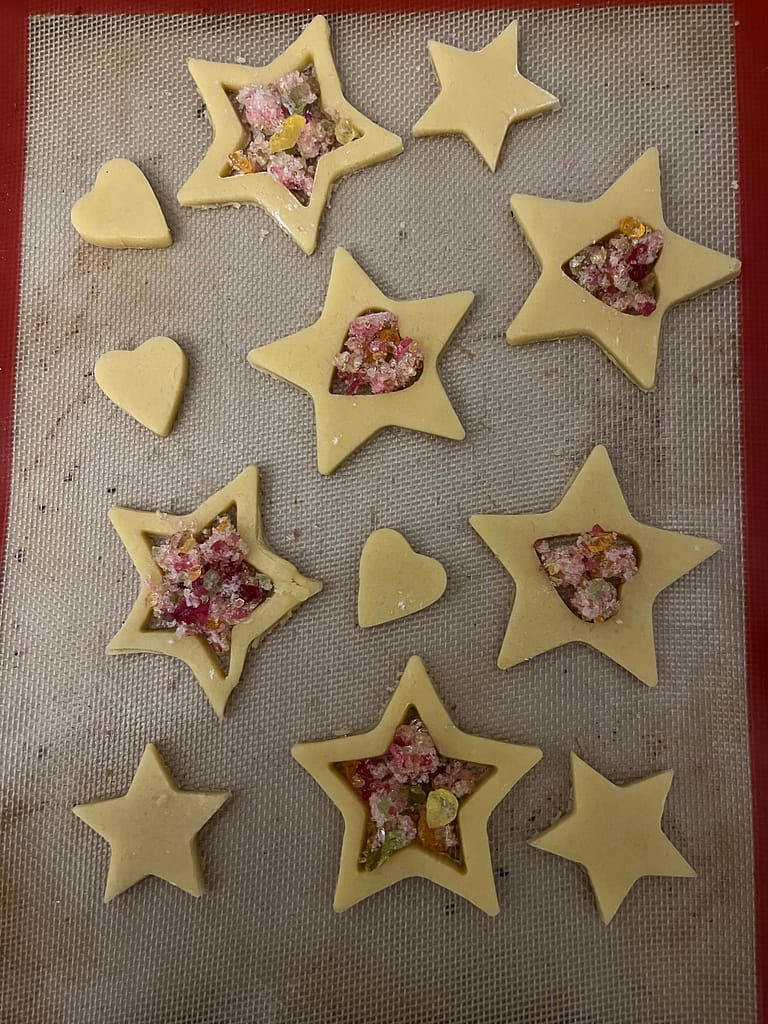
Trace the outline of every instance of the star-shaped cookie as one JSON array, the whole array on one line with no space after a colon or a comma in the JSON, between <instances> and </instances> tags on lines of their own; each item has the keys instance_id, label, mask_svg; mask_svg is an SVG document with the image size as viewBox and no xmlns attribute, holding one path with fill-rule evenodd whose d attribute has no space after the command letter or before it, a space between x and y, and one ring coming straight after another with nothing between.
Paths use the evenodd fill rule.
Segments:
<instances>
[{"instance_id":1,"label":"star-shaped cookie","mask_svg":"<svg viewBox=\"0 0 768 1024\"><path fill-rule=\"evenodd\" d=\"M714 541L661 529L637 521L629 511L605 446L596 446L572 482L558 505L549 512L517 515L471 515L471 525L515 580L515 593L510 618L498 658L498 667L505 669L569 642L583 642L609 657L650 687L658 682L652 615L653 602L661 591L720 549ZM621 586L621 606L617 615L602 622L587 622L571 611L561 598L542 567L533 545L536 540L584 533L596 525L630 539L638 554L638 574Z\"/></svg>"},{"instance_id":2,"label":"star-shaped cookie","mask_svg":"<svg viewBox=\"0 0 768 1024\"><path fill-rule=\"evenodd\" d=\"M572 752L573 809L548 829L529 841L530 845L582 865L587 871L603 922L610 923L635 881L645 876L695 877L696 873L662 831L661 821L667 796L672 783L673 771L667 770L628 784L615 785Z\"/></svg>"},{"instance_id":3,"label":"star-shaped cookie","mask_svg":"<svg viewBox=\"0 0 768 1024\"><path fill-rule=\"evenodd\" d=\"M508 128L512 124L559 108L559 101L552 95L523 77L518 70L518 28L515 20L490 43L480 51L467 51L435 41L428 41L429 54L441 86L439 95L413 127L414 136L461 134L476 148L490 169L494 172Z\"/></svg>"},{"instance_id":4,"label":"star-shaped cookie","mask_svg":"<svg viewBox=\"0 0 768 1024\"><path fill-rule=\"evenodd\" d=\"M464 733L456 727L438 697L420 657L412 657L378 725L369 732L322 742L298 744L292 748L293 757L311 774L341 812L346 824L333 909L342 911L374 893L408 877L424 877L465 898L492 916L499 911L487 833L489 816L506 794L541 758L540 749L483 738ZM367 837L368 809L336 765L346 762L385 754L398 727L414 712L423 722L442 756L491 767L473 792L460 803L457 820L463 863L459 864L416 843L399 850L373 870L366 870L358 863Z\"/></svg>"},{"instance_id":5,"label":"star-shaped cookie","mask_svg":"<svg viewBox=\"0 0 768 1024\"><path fill-rule=\"evenodd\" d=\"M541 268L541 276L507 331L507 341L514 345L541 340L556 340L585 335L595 340L607 356L644 392L655 386L660 331L665 312L684 300L736 278L740 271L740 261L702 246L671 231L663 218L658 149L650 148L600 197L590 202L568 202L523 195L512 195L511 209ZM567 275L562 267L582 249L618 231L621 220L633 218L663 233L664 245L655 267L658 289L656 310L648 316L628 314L608 306Z\"/></svg>"},{"instance_id":6,"label":"star-shaped cookie","mask_svg":"<svg viewBox=\"0 0 768 1024\"><path fill-rule=\"evenodd\" d=\"M150 744L146 747L129 790L122 797L76 806L72 811L110 844L111 855L104 899L106 903L147 876L156 876L195 896L201 895L205 887L196 844L197 833L231 796L230 792L186 792L178 788L154 745Z\"/></svg>"},{"instance_id":7,"label":"star-shaped cookie","mask_svg":"<svg viewBox=\"0 0 768 1024\"><path fill-rule=\"evenodd\" d=\"M110 519L139 573L141 588L126 621L107 647L107 654L154 652L178 658L190 667L218 716L223 716L228 698L239 681L248 649L257 644L274 628L290 616L298 606L322 589L322 583L304 576L290 563L273 552L265 543L259 512L259 475L257 466L249 466L225 487L214 494L189 514L181 517L114 506L109 512ZM246 545L248 563L272 580L272 593L247 619L232 628L227 670L209 643L200 635L178 637L173 628L152 628L152 611L148 601L150 585L162 582L162 573L152 554L153 538L167 538L182 529L197 533L214 523L218 516L234 511L234 526Z\"/></svg>"},{"instance_id":8,"label":"star-shaped cookie","mask_svg":"<svg viewBox=\"0 0 768 1024\"><path fill-rule=\"evenodd\" d=\"M386 426L397 426L458 440L465 438L464 430L442 386L437 371L437 359L469 309L474 297L472 292L459 292L418 300L396 301L384 295L345 249L336 248L326 297L321 316L313 325L297 333L248 352L249 364L303 389L311 396L315 404L318 471L325 475L332 473L344 460ZM398 316L401 336L416 339L423 354L422 376L411 386L391 393L347 395L331 393L335 357L342 349L350 322L362 314L374 311L388 311Z\"/></svg>"},{"instance_id":9,"label":"star-shaped cookie","mask_svg":"<svg viewBox=\"0 0 768 1024\"><path fill-rule=\"evenodd\" d=\"M188 66L209 115L214 131L214 139L204 158L178 192L178 202L184 206L251 203L262 207L307 255L315 251L320 221L334 184L342 176L397 155L402 151L402 139L373 123L345 99L331 50L328 22L321 15L314 18L297 39L270 64L260 67L190 60ZM247 142L247 133L230 97L249 85L266 85L293 71L302 70L311 64L315 68L323 109L338 119L346 118L354 128L358 137L322 156L318 161L310 201L306 206L267 172L236 175L231 173L228 156Z\"/></svg>"}]
</instances>

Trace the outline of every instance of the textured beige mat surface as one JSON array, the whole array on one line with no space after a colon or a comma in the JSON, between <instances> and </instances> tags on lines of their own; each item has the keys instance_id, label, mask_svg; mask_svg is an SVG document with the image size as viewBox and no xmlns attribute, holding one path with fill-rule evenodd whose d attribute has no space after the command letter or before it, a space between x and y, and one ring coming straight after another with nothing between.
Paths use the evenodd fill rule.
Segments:
<instances>
[{"instance_id":1,"label":"textured beige mat surface","mask_svg":"<svg viewBox=\"0 0 768 1024\"><path fill-rule=\"evenodd\" d=\"M741 595L737 284L679 306L665 320L657 391L643 396L587 341L506 347L502 333L537 278L535 263L507 210L512 191L571 199L593 199L649 145L660 147L666 216L673 230L725 252L738 253L731 11L727 6L519 13L522 72L561 99L560 112L512 128L495 177L462 139L412 140L409 128L437 92L425 45L429 37L476 49L507 25L511 12L331 18L333 46L349 100L406 141L404 155L340 182L310 259L258 209L182 210L174 193L204 152L211 134L185 66L187 57L265 64L306 24L302 17L40 17L30 22L29 126L13 491L1 637L0 1001L2 1021L95 1024L395 1024L748 1024L754 1020L751 834ZM494 920L426 881L408 880L337 917L331 907L343 827L336 809L288 755L292 743L372 728L410 654L420 653L461 729L542 746L545 758L499 806L489 828L502 913ZM565 647L503 674L494 666L512 598L511 580L467 524L471 512L526 512L550 507L596 442L608 445L632 511L644 522L716 538L724 550L663 594L654 609L661 684L652 691L587 648ZM180 663L147 654L107 659L103 651L136 597L138 579L105 515L111 503L185 513L251 462L262 468L264 526L273 547L326 587L251 655L224 722L217 721L191 674ZM334 246L345 245L387 294L404 299L471 287L477 302L441 363L443 380L468 433L461 444L392 429L327 478L316 474L312 406L307 396L248 367L246 351L310 324L322 305ZM608 928L597 915L586 877L576 866L530 849L525 841L568 805L571 748L617 782L676 769L664 826L699 878L642 880ZM69 812L73 804L123 793L147 742L155 740L180 784L235 792L200 841L209 891L198 901L152 878L104 907L108 846ZM167 252L112 252L81 244L69 225L69 210L104 159L134 158L155 186L176 242ZM366 535L375 525L396 527L449 571L447 597L417 616L362 633L355 625L357 559ZM167 441L155 438L109 403L90 376L99 354L167 333L190 355L189 383L175 430Z\"/></svg>"}]
</instances>

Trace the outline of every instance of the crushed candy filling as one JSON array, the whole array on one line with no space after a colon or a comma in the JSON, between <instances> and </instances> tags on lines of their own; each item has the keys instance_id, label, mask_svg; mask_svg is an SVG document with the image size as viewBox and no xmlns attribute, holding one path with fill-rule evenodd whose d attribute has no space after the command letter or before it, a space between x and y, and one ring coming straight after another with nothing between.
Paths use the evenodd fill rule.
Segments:
<instances>
[{"instance_id":1,"label":"crushed candy filling","mask_svg":"<svg viewBox=\"0 0 768 1024\"><path fill-rule=\"evenodd\" d=\"M387 752L380 757L344 762L337 766L367 806L369 814L368 835L359 862L368 870L374 870L395 852L415 842L436 853L461 861L461 853L456 820L461 801L471 793L487 770L485 766L444 758L439 754L427 729L421 720L415 718L398 727Z\"/></svg>"},{"instance_id":2,"label":"crushed candy filling","mask_svg":"<svg viewBox=\"0 0 768 1024\"><path fill-rule=\"evenodd\" d=\"M256 571L246 560L247 546L227 515L222 515L210 527L197 534L188 530L179 530L153 547L152 555L162 574L160 582L147 581L149 592L148 599L154 619L162 626L174 628L179 638L201 634L218 655L229 651L232 628L245 620L272 594L273 586L271 579Z\"/></svg>"},{"instance_id":3,"label":"crushed candy filling","mask_svg":"<svg viewBox=\"0 0 768 1024\"><path fill-rule=\"evenodd\" d=\"M532 545L552 584L571 611L585 621L599 623L615 616L620 611L619 588L638 574L637 552L630 541L614 532L605 530L596 524L590 531L582 534L539 539Z\"/></svg>"},{"instance_id":4,"label":"crushed candy filling","mask_svg":"<svg viewBox=\"0 0 768 1024\"><path fill-rule=\"evenodd\" d=\"M584 248L564 265L563 270L585 290L607 305L621 312L633 315L649 316L655 311L657 303L657 282L654 268L664 245L664 234L633 217L627 217L620 222L619 229L606 238Z\"/></svg>"},{"instance_id":5,"label":"crushed candy filling","mask_svg":"<svg viewBox=\"0 0 768 1024\"><path fill-rule=\"evenodd\" d=\"M349 120L322 109L319 87L313 67L310 65L302 70L290 72L277 80L266 85L247 85L234 96L235 106L249 135L247 144L229 155L229 162L233 175L267 172L295 195L305 206L311 197L317 165L321 156L357 138L358 134Z\"/></svg>"},{"instance_id":6,"label":"crushed candy filling","mask_svg":"<svg viewBox=\"0 0 768 1024\"><path fill-rule=\"evenodd\" d=\"M423 366L423 353L417 341L400 335L398 318L389 311L366 313L350 322L342 351L332 360L335 370L331 389L347 395L362 393L379 394L402 390L416 383Z\"/></svg>"}]
</instances>

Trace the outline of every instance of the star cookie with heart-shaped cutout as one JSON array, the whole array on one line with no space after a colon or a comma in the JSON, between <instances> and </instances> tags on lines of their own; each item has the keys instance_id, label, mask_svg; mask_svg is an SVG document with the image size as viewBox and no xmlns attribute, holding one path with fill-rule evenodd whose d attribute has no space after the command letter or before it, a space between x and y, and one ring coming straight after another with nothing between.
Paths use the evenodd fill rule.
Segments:
<instances>
[{"instance_id":1,"label":"star cookie with heart-shaped cutout","mask_svg":"<svg viewBox=\"0 0 768 1024\"><path fill-rule=\"evenodd\" d=\"M511 197L512 212L542 270L539 279L506 333L510 345L585 336L593 339L605 353L642 391L652 390L656 381L659 340L665 312L684 300L735 279L741 270L739 260L704 247L675 233L666 225L662 209L659 152L651 147L601 196L590 202L568 202L517 194ZM647 315L622 311L590 293L566 270L573 259L583 253L599 262L593 269L600 273L612 255L598 243L620 233L623 225L638 225L637 231L660 232L664 243L653 264L656 298L645 307ZM633 272L632 255L606 277L606 299L620 301L622 289L632 288L632 280L623 280L617 271ZM636 269L641 274L644 268L642 262Z\"/></svg>"}]
</instances>

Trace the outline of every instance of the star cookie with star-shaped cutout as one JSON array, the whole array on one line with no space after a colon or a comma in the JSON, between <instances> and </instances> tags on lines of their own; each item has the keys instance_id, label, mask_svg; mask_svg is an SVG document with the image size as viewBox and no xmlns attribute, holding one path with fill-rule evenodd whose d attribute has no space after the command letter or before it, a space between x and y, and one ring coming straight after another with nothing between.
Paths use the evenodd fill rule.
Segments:
<instances>
[{"instance_id":1,"label":"star cookie with star-shaped cutout","mask_svg":"<svg viewBox=\"0 0 768 1024\"><path fill-rule=\"evenodd\" d=\"M651 147L601 196L590 202L566 202L526 195L512 195L511 210L541 268L541 276L507 331L506 338L512 346L542 340L560 340L582 335L592 338L606 354L638 387L647 392L655 386L661 326L666 312L680 302L737 278L741 268L738 260L699 245L668 229L662 211L659 152ZM599 274L614 257L602 242L626 231L624 246L633 248L628 257L617 261L616 273L609 267L604 290L607 300L620 302L623 291L632 290L649 267L647 251L640 261L637 255L647 244L642 236L647 232L664 241L653 267L655 297L646 307L645 315L616 308L584 288L566 269L581 255L596 262L594 272ZM641 234L637 240L630 238L633 233ZM630 280L620 280L620 272Z\"/></svg>"},{"instance_id":2,"label":"star cookie with star-shaped cutout","mask_svg":"<svg viewBox=\"0 0 768 1024\"><path fill-rule=\"evenodd\" d=\"M523 746L467 734L457 728L436 693L421 658L412 657L378 725L369 732L326 741L297 744L291 754L319 784L340 811L346 824L333 909L340 912L388 886L410 877L423 877L465 898L491 916L499 911L488 838L488 819L493 810L519 780L541 759L541 750L533 746ZM344 773L344 765L364 759L378 758L387 752L398 729L416 713L442 757L489 768L472 791L460 801L455 819L460 845L459 861L416 842L398 849L370 870L361 864L369 831L369 809Z\"/></svg>"},{"instance_id":3,"label":"star cookie with star-shaped cutout","mask_svg":"<svg viewBox=\"0 0 768 1024\"><path fill-rule=\"evenodd\" d=\"M126 621L107 647L107 654L154 652L180 659L190 667L217 715L223 716L228 699L240 679L248 649L258 644L269 632L288 618L298 606L322 589L322 583L304 576L290 563L273 552L265 543L259 509L259 474L257 466L249 466L232 481L187 515L179 517L163 513L113 507L108 514L140 576L141 588ZM193 634L183 628L166 627L153 615L153 604L166 575L155 558L160 546L171 537L178 553L195 552L195 564L189 567L188 578L170 595L176 603L198 577L205 580L207 567L198 555L194 540L223 519L232 523L244 547L244 561L248 570L254 570L267 590L266 596L245 619L232 626L226 653L219 652L202 633ZM221 588L221 570L211 584L226 593L226 586ZM252 591L255 580L246 578L246 586ZM224 558L239 557L235 550ZM200 603L198 594L189 601ZM216 543L215 535L208 543Z\"/></svg>"},{"instance_id":4,"label":"star cookie with star-shaped cutout","mask_svg":"<svg viewBox=\"0 0 768 1024\"><path fill-rule=\"evenodd\" d=\"M121 797L76 806L72 812L110 843L111 854L104 901L108 902L146 877L155 876L195 896L200 896L205 888L196 842L197 833L232 795L228 791L208 792L189 792L178 789L154 744L148 744L128 791Z\"/></svg>"},{"instance_id":5,"label":"star cookie with star-shaped cutout","mask_svg":"<svg viewBox=\"0 0 768 1024\"><path fill-rule=\"evenodd\" d=\"M297 39L270 64L261 67L190 60L188 66L213 125L214 139L203 159L178 192L178 202L184 206L210 206L220 204L256 204L265 210L306 254L314 253L321 219L333 186L340 177L397 155L402 151L402 139L377 125L350 104L344 96L330 46L330 31L325 17L314 18ZM234 173L230 158L250 142L249 132L233 104L233 97L250 86L269 87L286 76L310 68L314 69L322 110L336 122L348 126L349 140L318 157L308 202L303 203L292 190L267 171L251 169L248 173ZM287 154L292 148L268 138L268 151ZM303 116L294 114L286 119L304 121ZM310 138L306 152L313 151Z\"/></svg>"},{"instance_id":6,"label":"star cookie with star-shaped cutout","mask_svg":"<svg viewBox=\"0 0 768 1024\"><path fill-rule=\"evenodd\" d=\"M440 94L412 128L414 136L461 134L476 148L491 171L495 171L504 140L510 125L559 108L559 101L552 95L522 76L518 69L518 26L516 20L480 51L466 51L456 47L429 40L428 51L441 86Z\"/></svg>"},{"instance_id":7,"label":"star cookie with star-shaped cutout","mask_svg":"<svg viewBox=\"0 0 768 1024\"><path fill-rule=\"evenodd\" d=\"M622 785L615 785L572 752L573 807L571 811L549 828L529 841L530 845L582 865L587 871L602 919L606 924L611 921L635 882L645 876L695 877L696 873L662 831L661 820L673 777L672 770L663 771L644 779Z\"/></svg>"},{"instance_id":8,"label":"star cookie with star-shaped cutout","mask_svg":"<svg viewBox=\"0 0 768 1024\"><path fill-rule=\"evenodd\" d=\"M579 642L589 645L616 662L648 686L657 685L658 677L653 628L653 603L660 592L720 549L714 541L657 528L638 521L630 514L605 446L595 447L557 506L549 512L511 515L472 515L470 523L515 581L515 592L509 621L498 658L498 668L506 669L566 643ZM628 539L637 554L637 572L620 586L618 612L603 620L587 621L562 599L549 570L541 562L534 544L585 534L597 526L603 534ZM597 565L595 573L598 588L610 581L614 570Z\"/></svg>"},{"instance_id":9,"label":"star cookie with star-shaped cutout","mask_svg":"<svg viewBox=\"0 0 768 1024\"><path fill-rule=\"evenodd\" d=\"M397 426L462 441L465 432L444 390L437 371L437 359L464 318L474 298L472 292L459 292L418 300L396 301L385 296L345 249L336 248L326 297L321 316L313 325L293 335L249 351L248 360L252 366L299 387L310 395L315 405L318 471L324 475L332 473L344 460L386 426ZM396 317L402 337L417 340L423 360L420 376L408 387L386 393L339 394L333 392L334 360L341 351L353 320L373 311L383 311Z\"/></svg>"}]
</instances>

